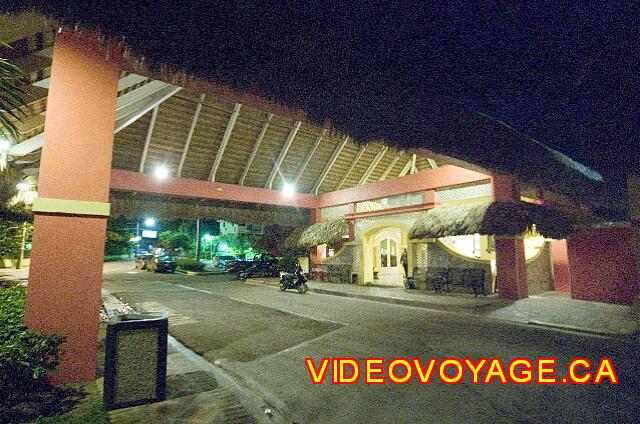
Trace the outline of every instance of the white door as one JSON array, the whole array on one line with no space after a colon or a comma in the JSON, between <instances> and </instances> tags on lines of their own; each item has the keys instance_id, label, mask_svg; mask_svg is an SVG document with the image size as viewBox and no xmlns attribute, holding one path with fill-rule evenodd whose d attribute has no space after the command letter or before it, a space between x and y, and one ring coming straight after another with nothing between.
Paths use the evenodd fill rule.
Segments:
<instances>
[{"instance_id":1,"label":"white door","mask_svg":"<svg viewBox=\"0 0 640 424\"><path fill-rule=\"evenodd\" d=\"M399 267L398 244L396 240L392 238L385 238L379 241L380 267L379 276L391 275L397 275Z\"/></svg>"}]
</instances>

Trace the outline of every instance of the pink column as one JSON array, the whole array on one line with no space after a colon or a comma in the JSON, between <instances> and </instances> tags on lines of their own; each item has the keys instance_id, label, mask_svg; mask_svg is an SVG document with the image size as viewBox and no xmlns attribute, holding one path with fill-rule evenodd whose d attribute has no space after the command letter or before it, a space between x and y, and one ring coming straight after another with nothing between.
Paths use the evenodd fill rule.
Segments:
<instances>
[{"instance_id":1,"label":"pink column","mask_svg":"<svg viewBox=\"0 0 640 424\"><path fill-rule=\"evenodd\" d=\"M310 259L311 267L318 267L321 263L320 256L318 251L318 247L312 247L310 250ZM320 218L320 208L315 208L310 210L310 224L318 222Z\"/></svg>"},{"instance_id":2,"label":"pink column","mask_svg":"<svg viewBox=\"0 0 640 424\"><path fill-rule=\"evenodd\" d=\"M30 329L48 334L57 333L66 337L58 373L50 376L57 383L95 380L97 343L106 219L108 208L109 184L119 67L109 62L97 35L93 33L77 33L65 30L57 35L54 49L39 178L39 198L34 204L34 231L25 320Z\"/></svg>"},{"instance_id":3,"label":"pink column","mask_svg":"<svg viewBox=\"0 0 640 424\"><path fill-rule=\"evenodd\" d=\"M554 278L554 287L555 291L566 292L570 292L570 282L568 258L567 248L567 244L566 240L551 240L551 249Z\"/></svg>"},{"instance_id":4,"label":"pink column","mask_svg":"<svg viewBox=\"0 0 640 424\"><path fill-rule=\"evenodd\" d=\"M350 219L348 220L347 220L349 228L349 237L348 241L354 241L355 239L355 221L354 219ZM356 207L354 202L347 204L347 214L354 214L356 211Z\"/></svg>"},{"instance_id":5,"label":"pink column","mask_svg":"<svg viewBox=\"0 0 640 424\"><path fill-rule=\"evenodd\" d=\"M495 244L496 246L496 264L497 274L496 283L500 298L517 299L528 297L528 289L526 267L526 262L524 248L524 240L520 237L502 237L496 236ZM495 201L520 201L520 189L518 183L511 177L503 175L494 175L492 180L493 188L493 196Z\"/></svg>"}]
</instances>

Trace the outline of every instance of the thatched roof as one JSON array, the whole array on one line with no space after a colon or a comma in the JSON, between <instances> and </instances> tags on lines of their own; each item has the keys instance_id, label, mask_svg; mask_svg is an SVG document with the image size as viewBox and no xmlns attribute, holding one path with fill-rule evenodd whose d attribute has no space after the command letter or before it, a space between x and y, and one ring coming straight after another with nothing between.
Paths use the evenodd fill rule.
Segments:
<instances>
[{"instance_id":1,"label":"thatched roof","mask_svg":"<svg viewBox=\"0 0 640 424\"><path fill-rule=\"evenodd\" d=\"M285 241L285 247L290 248L300 247L299 246L299 244L300 238L307 227L296 227L290 232Z\"/></svg>"},{"instance_id":2,"label":"thatched roof","mask_svg":"<svg viewBox=\"0 0 640 424\"><path fill-rule=\"evenodd\" d=\"M287 226L300 226L309 222L308 210L283 207L275 207L254 205L249 207L243 204L227 202L203 201L196 199L174 198L165 196L143 195L137 195L119 192L112 192L110 196L111 210L111 217L123 216L131 219L143 216L151 211L157 218L169 220L176 219L192 219L203 218L229 221L238 224L251 224L270 225L277 224Z\"/></svg>"},{"instance_id":3,"label":"thatched roof","mask_svg":"<svg viewBox=\"0 0 640 424\"><path fill-rule=\"evenodd\" d=\"M489 202L472 203L456 206L447 206L435 208L425 212L424 216L416 221L410 231L409 238L414 239L476 234L491 235L519 235L532 230L534 226L538 232L545 237L559 239L565 238L573 229L573 219L568 214L553 207L522 202Z\"/></svg>"},{"instance_id":4,"label":"thatched roof","mask_svg":"<svg viewBox=\"0 0 640 424\"><path fill-rule=\"evenodd\" d=\"M328 243L337 242L342 240L343 236L349 233L349 228L345 219L334 219L315 223L305 229L300 236L298 243L299 247L310 247Z\"/></svg>"},{"instance_id":5,"label":"thatched roof","mask_svg":"<svg viewBox=\"0 0 640 424\"><path fill-rule=\"evenodd\" d=\"M97 28L112 39L123 40L131 51L131 62L142 59L154 69L177 69L157 76L165 80L177 75L196 75L218 87L216 101L206 100L204 119L215 125L215 145L206 144L213 139L205 127L194 136L195 148L187 159L189 178L205 178L211 161L209 155L215 151L234 102L251 105L242 99L248 94L255 94L295 111L303 109L308 122L322 123L330 121L334 127L361 142L379 140L397 149L393 154L386 153L383 158L390 165L402 148L425 155L430 151L480 166L484 169L518 176L524 183L535 183L558 191L603 213L622 211L619 195L607 185L597 173L496 120L476 112L433 92L429 73L406 68L406 62L394 58L415 54L413 43L402 45L387 37L378 38L376 43L360 41L358 49L349 49L354 33L347 31L334 31L328 37L308 37L314 28L353 24L346 18L357 11L351 9L329 15L313 14L312 8L274 8L273 4L248 4L243 7L209 7L205 10L176 9L169 26L161 13L145 5L122 8L117 2L102 4L100 14L79 7L72 2L24 1L0 8L13 12L34 8L72 27ZM160 109L159 121L171 129L178 123L182 133L186 134L200 91L189 92L185 90ZM137 132L146 134L147 118L115 141L114 154L115 167L135 167L137 158L119 158L119 149L126 151L145 140ZM333 191L359 150L353 144L334 166L337 176L320 187L320 192ZM340 141L340 136L322 142L310 165L316 177ZM183 143L164 143L153 140L149 156L164 159L171 149L179 149ZM268 171L260 165L247 176L248 185L264 185ZM257 125L247 124L246 132L256 137L266 113L253 110L248 114ZM278 125L283 131L266 144L282 144L293 123L287 120ZM305 130L308 139L300 149L303 158L319 134L316 127ZM424 32L430 25L411 25L415 39L428 39ZM239 180L242 168L236 167L220 173L234 182ZM238 156L245 157L251 150L252 142L241 142ZM314 186L314 177L298 183L306 192ZM392 174L402 169L405 158L394 162ZM163 112L173 115L170 108L181 111L178 117L162 118ZM364 153L374 158L377 145ZM387 50L396 52L387 58L378 53ZM381 176L386 165L380 164L375 172ZM269 162L269 153L257 155ZM255 25L254 16L260 16L260 25ZM356 185L358 175L349 177ZM212 62L216 64L215 72L210 71ZM280 25L284 15L288 25ZM386 23L396 25L391 16ZM229 156L230 163L239 159Z\"/></svg>"}]
</instances>

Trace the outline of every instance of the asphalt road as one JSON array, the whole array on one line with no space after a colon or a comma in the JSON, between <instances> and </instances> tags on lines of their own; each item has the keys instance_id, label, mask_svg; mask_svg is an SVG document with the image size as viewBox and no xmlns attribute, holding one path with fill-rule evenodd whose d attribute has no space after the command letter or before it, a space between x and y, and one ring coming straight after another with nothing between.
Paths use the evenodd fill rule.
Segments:
<instances>
[{"instance_id":1,"label":"asphalt road","mask_svg":"<svg viewBox=\"0 0 640 424\"><path fill-rule=\"evenodd\" d=\"M203 277L146 273L116 265L106 266L104 288L133 305L138 304L148 310L167 310L170 314L170 333L188 347L211 362L217 362L241 384L260 396L289 422L304 423L453 423L480 422L503 423L590 422L635 423L640 413L640 347L638 341L587 336L415 308L312 293L282 292L273 287L236 282L224 275ZM367 385L362 382L352 385L331 385L328 379L321 385L311 384L304 357L313 357L317 364L322 357L385 358L467 358L500 357L506 365L513 358L557 357L560 376L572 357L585 357L596 363L602 357L611 358L620 384L580 385L502 385L495 381L489 385L473 385L467 377L462 384L445 385L434 378L429 385L421 385L414 381L404 385Z\"/></svg>"}]
</instances>

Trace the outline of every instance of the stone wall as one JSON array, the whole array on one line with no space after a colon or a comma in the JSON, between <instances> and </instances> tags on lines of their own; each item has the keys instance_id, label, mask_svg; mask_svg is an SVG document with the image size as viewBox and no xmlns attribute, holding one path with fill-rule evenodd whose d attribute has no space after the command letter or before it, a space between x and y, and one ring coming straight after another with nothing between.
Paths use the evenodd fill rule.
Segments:
<instances>
[{"instance_id":1,"label":"stone wall","mask_svg":"<svg viewBox=\"0 0 640 424\"><path fill-rule=\"evenodd\" d=\"M530 295L538 294L546 291L550 291L554 290L554 285L552 269L550 242L546 242L538 255L528 260L526 264L528 291Z\"/></svg>"},{"instance_id":2,"label":"stone wall","mask_svg":"<svg viewBox=\"0 0 640 424\"><path fill-rule=\"evenodd\" d=\"M490 262L481 260L475 260L459 255L453 253L444 247L440 242L435 241L425 243L427 249L423 252L421 247L416 250L416 265L414 268L416 275L416 280L421 288L432 289L424 284L424 278L427 268L433 267L438 268L478 269L485 269L484 280L485 291L490 294L492 278ZM455 286L451 286L452 291L462 291L466 292L471 289Z\"/></svg>"},{"instance_id":3,"label":"stone wall","mask_svg":"<svg viewBox=\"0 0 640 424\"><path fill-rule=\"evenodd\" d=\"M357 276L355 282L352 276L354 270L358 270L360 257L359 250L359 243L347 242L343 246L334 256L323 259L322 266L329 274L328 282L331 282L347 284L357 283ZM354 265L358 265L357 269Z\"/></svg>"}]
</instances>

